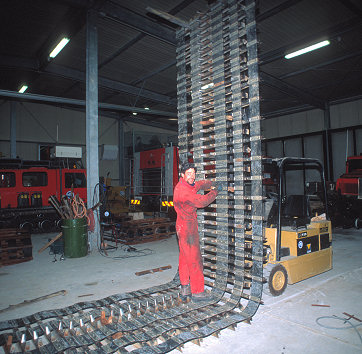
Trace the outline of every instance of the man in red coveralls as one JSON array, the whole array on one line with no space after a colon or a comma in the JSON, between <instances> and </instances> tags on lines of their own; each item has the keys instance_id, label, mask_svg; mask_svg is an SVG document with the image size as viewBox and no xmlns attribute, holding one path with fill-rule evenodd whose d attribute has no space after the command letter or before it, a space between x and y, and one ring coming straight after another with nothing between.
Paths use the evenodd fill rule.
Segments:
<instances>
[{"instance_id":1,"label":"man in red coveralls","mask_svg":"<svg viewBox=\"0 0 362 354\"><path fill-rule=\"evenodd\" d=\"M208 296L204 289L203 263L200 250L197 216L196 212L197 208L202 208L214 201L218 193L216 188L211 181L195 181L196 167L191 163L185 162L181 167L181 177L175 188L173 200L175 209L177 213L176 230L178 236L179 246L179 274L181 286L181 297L184 299L192 294L192 301L198 301L206 300ZM206 190L211 188L211 191L205 195L197 194L200 189Z\"/></svg>"}]
</instances>

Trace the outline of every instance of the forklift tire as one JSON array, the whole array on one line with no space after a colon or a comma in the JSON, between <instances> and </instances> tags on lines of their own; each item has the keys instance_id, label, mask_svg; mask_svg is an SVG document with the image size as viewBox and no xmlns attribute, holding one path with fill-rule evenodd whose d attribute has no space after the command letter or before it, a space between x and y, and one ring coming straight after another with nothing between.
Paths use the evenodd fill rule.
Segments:
<instances>
[{"instance_id":1,"label":"forklift tire","mask_svg":"<svg viewBox=\"0 0 362 354\"><path fill-rule=\"evenodd\" d=\"M280 264L277 264L270 272L268 279L268 286L270 294L274 296L278 296L282 294L285 290L287 286L288 278L287 272L285 268Z\"/></svg>"},{"instance_id":2,"label":"forklift tire","mask_svg":"<svg viewBox=\"0 0 362 354\"><path fill-rule=\"evenodd\" d=\"M359 227L362 227L362 219L356 218L355 221L354 225L357 230L361 228Z\"/></svg>"}]
</instances>

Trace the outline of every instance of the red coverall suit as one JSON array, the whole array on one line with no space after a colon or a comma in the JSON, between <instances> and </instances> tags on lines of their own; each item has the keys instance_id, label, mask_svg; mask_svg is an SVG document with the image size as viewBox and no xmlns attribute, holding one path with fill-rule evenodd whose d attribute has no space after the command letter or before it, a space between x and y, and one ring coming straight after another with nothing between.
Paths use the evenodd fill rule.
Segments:
<instances>
[{"instance_id":1,"label":"red coverall suit","mask_svg":"<svg viewBox=\"0 0 362 354\"><path fill-rule=\"evenodd\" d=\"M217 190L212 190L205 195L197 194L200 189L208 189L212 186L212 181L196 181L193 186L188 183L181 177L175 188L173 201L175 209L177 213L176 230L178 236L180 253L179 254L179 275L181 285L185 285L190 284L192 294L197 294L204 291L203 263L199 245L199 238L197 216L196 212L197 208L202 208L210 204L217 197Z\"/></svg>"}]
</instances>

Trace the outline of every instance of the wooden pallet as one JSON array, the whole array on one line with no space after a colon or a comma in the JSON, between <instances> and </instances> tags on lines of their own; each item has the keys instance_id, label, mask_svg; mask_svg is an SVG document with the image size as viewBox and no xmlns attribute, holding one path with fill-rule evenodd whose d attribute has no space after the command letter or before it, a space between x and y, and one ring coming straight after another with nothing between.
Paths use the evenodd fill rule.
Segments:
<instances>
[{"instance_id":1,"label":"wooden pallet","mask_svg":"<svg viewBox=\"0 0 362 354\"><path fill-rule=\"evenodd\" d=\"M162 239L168 238L175 233L175 223L168 218L146 218L148 219L133 220L127 221L121 224L117 230L117 234L121 242L129 245L142 243L154 241Z\"/></svg>"},{"instance_id":2,"label":"wooden pallet","mask_svg":"<svg viewBox=\"0 0 362 354\"><path fill-rule=\"evenodd\" d=\"M2 266L20 263L32 260L32 244L30 232L26 230L13 229L9 228L10 229L0 229L0 266Z\"/></svg>"}]
</instances>

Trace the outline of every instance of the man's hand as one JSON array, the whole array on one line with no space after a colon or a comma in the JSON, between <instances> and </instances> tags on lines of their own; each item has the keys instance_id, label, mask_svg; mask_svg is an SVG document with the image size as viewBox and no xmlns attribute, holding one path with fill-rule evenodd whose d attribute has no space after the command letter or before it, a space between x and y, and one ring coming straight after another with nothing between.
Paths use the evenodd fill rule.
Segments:
<instances>
[{"instance_id":1,"label":"man's hand","mask_svg":"<svg viewBox=\"0 0 362 354\"><path fill-rule=\"evenodd\" d=\"M228 192L230 192L234 193L235 191L234 187L230 187L224 188L224 186L222 182L213 182L213 184L211 188L211 190L215 190L215 189L219 192L225 189L227 189Z\"/></svg>"},{"instance_id":2,"label":"man's hand","mask_svg":"<svg viewBox=\"0 0 362 354\"><path fill-rule=\"evenodd\" d=\"M223 190L223 187L221 183L219 182L213 182L213 184L211 188L212 190L216 190L215 189L219 192Z\"/></svg>"}]
</instances>

